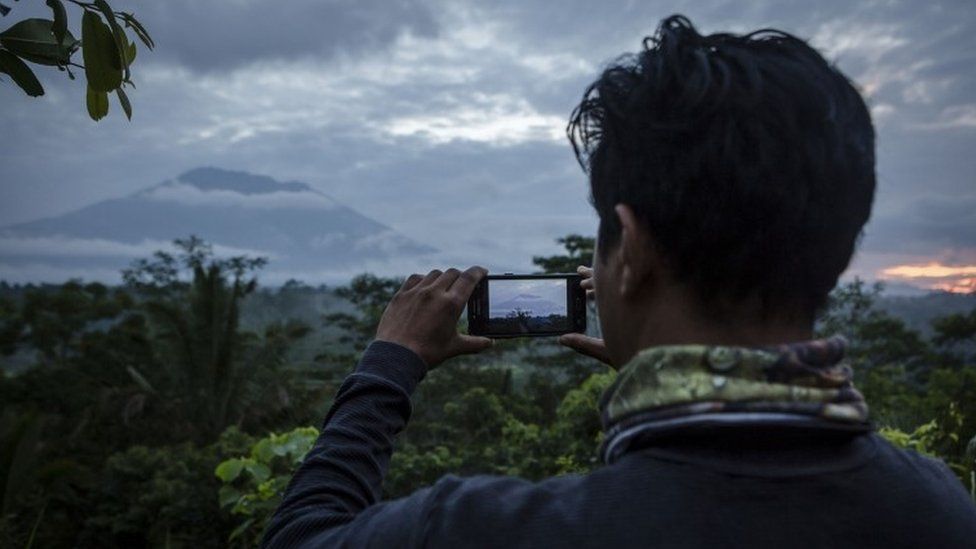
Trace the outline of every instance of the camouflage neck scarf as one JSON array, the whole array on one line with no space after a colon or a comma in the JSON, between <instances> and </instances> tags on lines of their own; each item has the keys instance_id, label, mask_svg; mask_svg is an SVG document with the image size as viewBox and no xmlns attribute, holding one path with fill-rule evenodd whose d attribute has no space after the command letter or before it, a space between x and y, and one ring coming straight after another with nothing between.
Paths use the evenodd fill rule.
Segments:
<instances>
[{"instance_id":1,"label":"camouflage neck scarf","mask_svg":"<svg viewBox=\"0 0 976 549\"><path fill-rule=\"evenodd\" d=\"M633 442L695 426L740 425L775 425L861 432L870 430L867 406L862 395L851 385L852 370L842 360L847 343L840 335L831 338L764 348L748 348L694 345L651 347L639 353L619 371L618 377L602 396L600 407L605 436L601 451L604 462L611 463L624 453Z\"/></svg>"}]
</instances>

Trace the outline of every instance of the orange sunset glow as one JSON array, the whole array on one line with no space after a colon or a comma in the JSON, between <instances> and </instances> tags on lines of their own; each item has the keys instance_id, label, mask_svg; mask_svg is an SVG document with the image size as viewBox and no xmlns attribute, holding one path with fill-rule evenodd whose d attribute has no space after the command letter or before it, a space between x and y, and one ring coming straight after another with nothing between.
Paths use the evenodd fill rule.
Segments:
<instances>
[{"instance_id":1,"label":"orange sunset glow","mask_svg":"<svg viewBox=\"0 0 976 549\"><path fill-rule=\"evenodd\" d=\"M945 291L955 293L971 293L976 292L976 265L946 265L936 262L930 262L926 264L909 264L895 266L883 269L879 275L880 279L907 281L928 289Z\"/></svg>"}]
</instances>

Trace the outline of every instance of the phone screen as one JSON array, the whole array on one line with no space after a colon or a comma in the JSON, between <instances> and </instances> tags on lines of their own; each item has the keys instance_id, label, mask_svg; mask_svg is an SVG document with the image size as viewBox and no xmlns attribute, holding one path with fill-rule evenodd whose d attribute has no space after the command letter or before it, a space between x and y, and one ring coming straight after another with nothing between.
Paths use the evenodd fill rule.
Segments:
<instances>
[{"instance_id":1,"label":"phone screen","mask_svg":"<svg viewBox=\"0 0 976 549\"><path fill-rule=\"evenodd\" d=\"M488 290L488 310L487 327L489 332L510 334L519 333L563 332L571 330L569 310L567 299L567 279L489 279Z\"/></svg>"}]
</instances>

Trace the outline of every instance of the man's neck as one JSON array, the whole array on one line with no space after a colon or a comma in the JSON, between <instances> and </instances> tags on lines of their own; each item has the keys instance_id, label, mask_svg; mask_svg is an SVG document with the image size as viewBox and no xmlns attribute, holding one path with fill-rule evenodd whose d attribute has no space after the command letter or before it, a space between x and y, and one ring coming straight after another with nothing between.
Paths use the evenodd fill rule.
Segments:
<instances>
[{"instance_id":1,"label":"man's neck","mask_svg":"<svg viewBox=\"0 0 976 549\"><path fill-rule=\"evenodd\" d=\"M637 334L635 353L647 348L656 346L689 344L758 347L809 340L813 338L813 323L780 318L771 318L761 321L738 319L733 315L721 322L715 321L704 316L688 313L694 310L689 304L675 301L658 305L651 310L649 315L645 316Z\"/></svg>"}]
</instances>

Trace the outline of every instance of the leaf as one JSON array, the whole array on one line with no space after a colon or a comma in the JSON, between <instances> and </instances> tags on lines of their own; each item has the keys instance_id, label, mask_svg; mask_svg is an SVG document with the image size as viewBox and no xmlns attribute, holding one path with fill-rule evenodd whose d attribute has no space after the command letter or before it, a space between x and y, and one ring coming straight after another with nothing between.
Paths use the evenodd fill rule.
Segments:
<instances>
[{"instance_id":1,"label":"leaf","mask_svg":"<svg viewBox=\"0 0 976 549\"><path fill-rule=\"evenodd\" d=\"M268 500L277 495L277 487L276 478L268 481L260 483L257 487L257 497L263 500Z\"/></svg>"},{"instance_id":2,"label":"leaf","mask_svg":"<svg viewBox=\"0 0 976 549\"><path fill-rule=\"evenodd\" d=\"M151 37L141 23L136 19L132 13L123 13L123 18L127 28L132 28L141 41L151 50L155 47L155 44Z\"/></svg>"},{"instance_id":3,"label":"leaf","mask_svg":"<svg viewBox=\"0 0 976 549\"><path fill-rule=\"evenodd\" d=\"M256 480L257 482L262 483L270 477L271 472L269 467L261 463L253 462L246 464L246 468Z\"/></svg>"},{"instance_id":4,"label":"leaf","mask_svg":"<svg viewBox=\"0 0 976 549\"><path fill-rule=\"evenodd\" d=\"M286 456L289 452L289 444L288 439L284 439L285 442L276 441L272 448L273 453L277 456Z\"/></svg>"},{"instance_id":5,"label":"leaf","mask_svg":"<svg viewBox=\"0 0 976 549\"><path fill-rule=\"evenodd\" d=\"M233 530L229 536L228 540L232 541L244 534L251 525L255 522L255 518L249 518L239 525Z\"/></svg>"},{"instance_id":6,"label":"leaf","mask_svg":"<svg viewBox=\"0 0 976 549\"><path fill-rule=\"evenodd\" d=\"M137 50L135 42L127 42L127 45L125 49L126 62L130 65L134 62L137 54Z\"/></svg>"},{"instance_id":7,"label":"leaf","mask_svg":"<svg viewBox=\"0 0 976 549\"><path fill-rule=\"evenodd\" d=\"M54 19L52 26L52 31L57 43L63 43L67 30L67 16L65 8L61 0L47 0L46 3L52 10Z\"/></svg>"},{"instance_id":8,"label":"leaf","mask_svg":"<svg viewBox=\"0 0 976 549\"><path fill-rule=\"evenodd\" d=\"M88 112L92 120L97 121L104 117L108 114L109 106L107 92L94 90L89 84L87 91L87 95L86 100Z\"/></svg>"},{"instance_id":9,"label":"leaf","mask_svg":"<svg viewBox=\"0 0 976 549\"><path fill-rule=\"evenodd\" d=\"M132 111L130 102L127 96L121 87L118 87L115 91L121 106L127 117L131 122L132 115Z\"/></svg>"},{"instance_id":10,"label":"leaf","mask_svg":"<svg viewBox=\"0 0 976 549\"><path fill-rule=\"evenodd\" d=\"M32 71L21 59L9 52L4 50L0 50L0 72L8 74L19 87L31 97L35 97L43 95L44 91L42 86Z\"/></svg>"},{"instance_id":11,"label":"leaf","mask_svg":"<svg viewBox=\"0 0 976 549\"><path fill-rule=\"evenodd\" d=\"M122 80L120 55L111 31L94 12L85 10L82 21L82 50L86 76L90 87L97 91L108 92L120 87Z\"/></svg>"},{"instance_id":12,"label":"leaf","mask_svg":"<svg viewBox=\"0 0 976 549\"><path fill-rule=\"evenodd\" d=\"M0 15L5 16L11 11L10 7L5 5L5 4L0 3Z\"/></svg>"},{"instance_id":13,"label":"leaf","mask_svg":"<svg viewBox=\"0 0 976 549\"><path fill-rule=\"evenodd\" d=\"M244 461L240 459L231 459L223 462L218 465L215 470L215 475L222 481L226 483L232 482L234 480L239 476L244 466Z\"/></svg>"},{"instance_id":14,"label":"leaf","mask_svg":"<svg viewBox=\"0 0 976 549\"><path fill-rule=\"evenodd\" d=\"M53 33L54 22L48 19L32 18L18 22L0 34L0 43L12 53L25 60L40 64L54 66L67 64L71 55L77 48L79 43L66 29L62 42L57 41Z\"/></svg>"},{"instance_id":15,"label":"leaf","mask_svg":"<svg viewBox=\"0 0 976 549\"><path fill-rule=\"evenodd\" d=\"M275 454L272 447L272 442L267 438L261 440L253 446L251 454L254 459L263 462L269 462L273 459Z\"/></svg>"},{"instance_id":16,"label":"leaf","mask_svg":"<svg viewBox=\"0 0 976 549\"><path fill-rule=\"evenodd\" d=\"M220 488L218 495L219 507L226 507L237 503L241 496L241 493L235 488L229 485L225 485Z\"/></svg>"},{"instance_id":17,"label":"leaf","mask_svg":"<svg viewBox=\"0 0 976 549\"><path fill-rule=\"evenodd\" d=\"M117 51L120 53L119 57L121 65L120 67L124 74L123 79L127 80L130 76L127 59L125 54L128 41L125 33L122 28L117 22L113 12L106 0L94 0L94 5L100 10L111 30L116 46Z\"/></svg>"}]
</instances>

